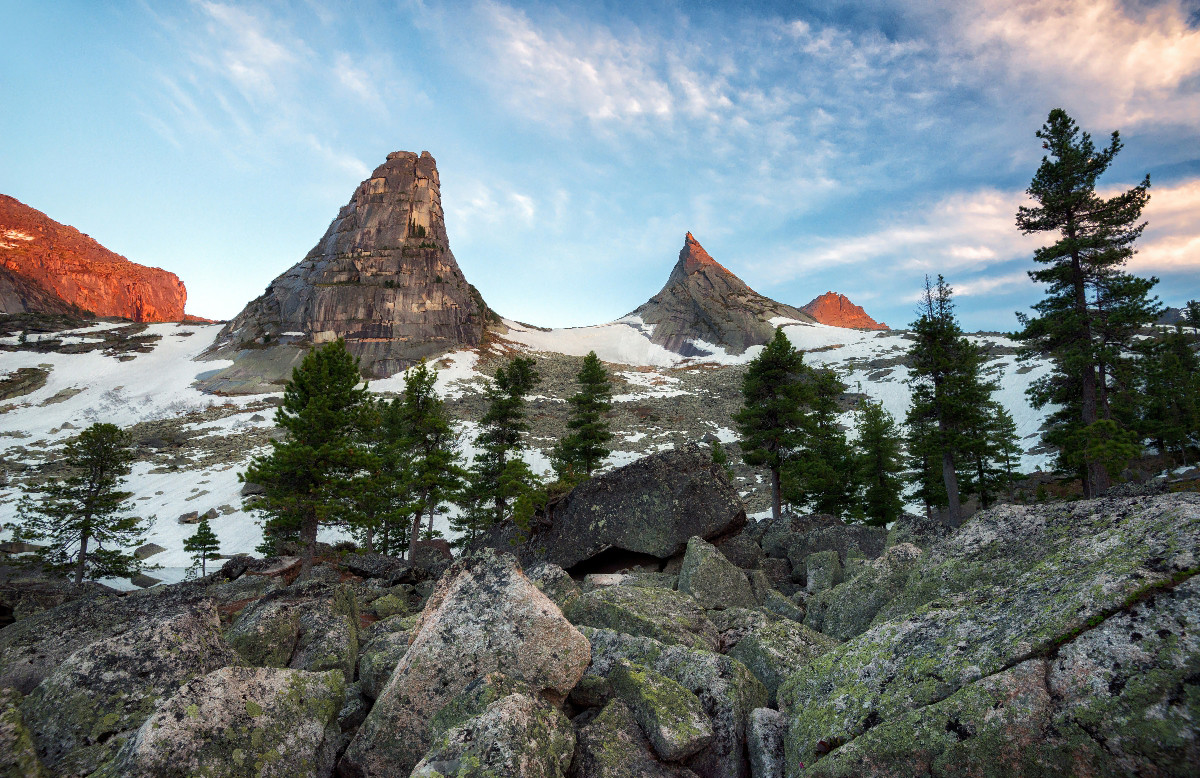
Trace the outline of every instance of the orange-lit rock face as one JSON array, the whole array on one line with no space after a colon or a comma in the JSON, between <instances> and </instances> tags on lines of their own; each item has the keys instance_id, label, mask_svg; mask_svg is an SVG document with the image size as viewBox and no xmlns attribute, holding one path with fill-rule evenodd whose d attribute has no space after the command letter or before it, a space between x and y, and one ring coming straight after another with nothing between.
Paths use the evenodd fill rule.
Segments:
<instances>
[{"instance_id":1,"label":"orange-lit rock face","mask_svg":"<svg viewBox=\"0 0 1200 778\"><path fill-rule=\"evenodd\" d=\"M830 291L812 300L800 309L814 318L817 322L831 326L850 328L878 330L889 330L886 324L874 321L860 306L854 304L845 296Z\"/></svg>"},{"instance_id":2,"label":"orange-lit rock face","mask_svg":"<svg viewBox=\"0 0 1200 778\"><path fill-rule=\"evenodd\" d=\"M183 321L186 298L185 286L174 273L137 264L106 249L90 237L69 226L61 224L12 197L0 194L0 265L72 305L100 316L124 317L139 322Z\"/></svg>"}]
</instances>

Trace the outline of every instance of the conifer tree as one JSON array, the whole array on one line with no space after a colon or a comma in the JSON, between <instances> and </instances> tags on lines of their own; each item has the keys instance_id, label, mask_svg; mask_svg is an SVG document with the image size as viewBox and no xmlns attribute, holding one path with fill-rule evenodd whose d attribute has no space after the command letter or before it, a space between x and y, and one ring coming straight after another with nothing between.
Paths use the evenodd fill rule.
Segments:
<instances>
[{"instance_id":1,"label":"conifer tree","mask_svg":"<svg viewBox=\"0 0 1200 778\"><path fill-rule=\"evenodd\" d=\"M971 442L963 453L966 481L964 492L979 495L981 507L986 508L993 504L998 493L1012 484L1016 477L1015 469L1021 454L1014 419L999 402L989 398L984 404L977 419L978 427L968 431L967 437Z\"/></svg>"},{"instance_id":2,"label":"conifer tree","mask_svg":"<svg viewBox=\"0 0 1200 778\"><path fill-rule=\"evenodd\" d=\"M788 503L840 518L858 517L861 511L854 453L838 420L839 413L838 398L847 388L831 370L805 368L802 377L803 420L799 435L787 457L783 472L783 493Z\"/></svg>"},{"instance_id":3,"label":"conifer tree","mask_svg":"<svg viewBox=\"0 0 1200 778\"><path fill-rule=\"evenodd\" d=\"M405 373L405 389L399 405L400 424L403 431L402 446L405 452L405 485L411 497L410 508L412 515L410 534L409 561L414 561L423 517L428 521L427 535L433 537L435 516L446 507L443 503L454 498L463 489L466 472L461 466L461 457L455 447L456 441L445 405L435 391L436 373L423 362Z\"/></svg>"},{"instance_id":4,"label":"conifer tree","mask_svg":"<svg viewBox=\"0 0 1200 778\"><path fill-rule=\"evenodd\" d=\"M957 527L961 514L958 468L974 441L974 433L984 426L982 410L994 387L982 379L983 352L965 338L953 312L952 289L939 274L936 285L927 277L917 320L912 325L916 339L909 351L911 362L909 383L912 391L912 403L906 421L910 428L922 430L929 438L915 442L914 448L924 457L925 468L940 468L949 524ZM928 490L928 473L920 473L918 484Z\"/></svg>"},{"instance_id":5,"label":"conifer tree","mask_svg":"<svg viewBox=\"0 0 1200 778\"><path fill-rule=\"evenodd\" d=\"M568 400L572 410L567 425L569 431L555 450L555 468L560 480L572 480L579 475L591 476L593 472L611 452L607 445L612 438L605 415L611 408L612 387L608 374L594 351L590 351L584 359L582 367L577 377L581 390Z\"/></svg>"},{"instance_id":6,"label":"conifer tree","mask_svg":"<svg viewBox=\"0 0 1200 778\"><path fill-rule=\"evenodd\" d=\"M900 437L894 418L881 404L864 398L857 408L857 426L856 461L857 479L863 488L862 505L867 525L884 526L894 521L903 513L902 461Z\"/></svg>"},{"instance_id":7,"label":"conifer tree","mask_svg":"<svg viewBox=\"0 0 1200 778\"><path fill-rule=\"evenodd\" d=\"M361 450L364 460L343 503L345 513L343 521L367 551L402 557L409 548L409 528L413 509L406 481L409 459L404 443L405 431L402 415L401 400L368 396L356 416L355 443Z\"/></svg>"},{"instance_id":8,"label":"conifer tree","mask_svg":"<svg viewBox=\"0 0 1200 778\"><path fill-rule=\"evenodd\" d=\"M1095 185L1122 147L1118 132L1113 131L1109 145L1100 150L1063 110L1055 108L1037 134L1047 151L1027 191L1037 204L1017 210L1016 225L1025 234L1056 232L1059 240L1034 252L1034 260L1044 267L1029 273L1032 279L1047 286L1046 297L1033 306L1037 316L1018 315L1023 328L1018 337L1024 341L1024 354L1050 357L1055 371L1032 386L1029 395L1036 408L1056 402L1064 411L1051 416L1046 441L1061 447L1060 464L1077 464L1086 497L1100 496L1107 489L1117 448L1110 444L1124 437L1107 397L1114 363L1128 346L1135 331L1158 315L1157 301L1148 296L1157 279L1139 279L1121 271L1146 223L1138 223L1148 199L1149 175L1138 186L1107 199L1095 195Z\"/></svg>"},{"instance_id":9,"label":"conifer tree","mask_svg":"<svg viewBox=\"0 0 1200 778\"><path fill-rule=\"evenodd\" d=\"M353 478L367 463L355 440L356 419L367 396L366 386L359 388L360 376L358 361L347 350L341 339L310 351L294 370L275 416L276 424L287 432L285 440L271 441L272 451L268 455L255 457L241 479L261 485L265 491L252 509L265 519L263 532L267 538L297 537L302 545L302 573L311 569L318 526L337 521L344 513L343 503L353 486Z\"/></svg>"},{"instance_id":10,"label":"conifer tree","mask_svg":"<svg viewBox=\"0 0 1200 778\"><path fill-rule=\"evenodd\" d=\"M1192 347L1192 336L1185 334L1181 326L1177 326L1173 332L1163 333L1141 345L1140 416L1139 431L1142 436L1153 440L1160 454L1178 457L1177 461L1184 465L1189 463L1188 449L1200 445L1200 358Z\"/></svg>"},{"instance_id":11,"label":"conifer tree","mask_svg":"<svg viewBox=\"0 0 1200 778\"><path fill-rule=\"evenodd\" d=\"M741 433L740 445L746 464L767 466L771 481L772 517L777 520L781 514L782 500L781 472L788 455L796 445L805 420L806 387L803 382L804 373L803 354L794 348L780 327L760 354L750 362L743 377L743 406L733 417Z\"/></svg>"},{"instance_id":12,"label":"conifer tree","mask_svg":"<svg viewBox=\"0 0 1200 778\"><path fill-rule=\"evenodd\" d=\"M463 514L452 525L469 542L478 532L506 519L513 501L536 486L538 480L519 454L524 449L523 434L529 429L525 417L525 397L540 380L533 358L515 357L497 371L494 382L489 386L485 395L490 405L479 423L483 429L474 441L480 450L469 472L469 482Z\"/></svg>"},{"instance_id":13,"label":"conifer tree","mask_svg":"<svg viewBox=\"0 0 1200 778\"><path fill-rule=\"evenodd\" d=\"M211 529L207 519L201 518L195 533L190 537L184 540L183 549L192 554L193 562L192 570L199 565L201 578L206 575L206 561L216 556L219 551L220 544L215 534Z\"/></svg>"},{"instance_id":14,"label":"conifer tree","mask_svg":"<svg viewBox=\"0 0 1200 778\"><path fill-rule=\"evenodd\" d=\"M119 488L131 470L134 457L129 433L112 424L95 423L66 445L64 460L70 474L63 478L54 479L40 487L41 495L37 500L27 493L18 504L18 524L13 527L16 539L37 541L47 545L36 553L41 562L50 570L73 573L76 585L87 579L133 576L144 568L144 563L122 548L144 544L145 527L139 518L126 515L133 509L132 493Z\"/></svg>"},{"instance_id":15,"label":"conifer tree","mask_svg":"<svg viewBox=\"0 0 1200 778\"><path fill-rule=\"evenodd\" d=\"M725 473L730 483L733 483L735 476L735 472L729 460L728 455L722 443L715 439L711 441L710 447L711 455L714 465L721 468Z\"/></svg>"}]
</instances>

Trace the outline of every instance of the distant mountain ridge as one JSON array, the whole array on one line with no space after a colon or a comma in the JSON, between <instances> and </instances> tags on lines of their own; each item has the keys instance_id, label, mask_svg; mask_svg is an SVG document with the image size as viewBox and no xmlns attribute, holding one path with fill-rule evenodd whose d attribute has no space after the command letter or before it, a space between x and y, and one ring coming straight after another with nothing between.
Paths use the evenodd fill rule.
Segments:
<instances>
[{"instance_id":1,"label":"distant mountain ridge","mask_svg":"<svg viewBox=\"0 0 1200 778\"><path fill-rule=\"evenodd\" d=\"M98 316L122 317L139 322L183 321L187 295L185 285L174 273L138 264L105 248L92 238L7 195L0 195L0 267L6 271L0 278L0 312L92 313Z\"/></svg>"},{"instance_id":2,"label":"distant mountain ridge","mask_svg":"<svg viewBox=\"0 0 1200 778\"><path fill-rule=\"evenodd\" d=\"M799 309L811 316L819 323L838 327L859 329L882 330L890 329L885 323L877 322L868 315L862 307L854 304L845 296L831 291L814 299Z\"/></svg>"}]
</instances>

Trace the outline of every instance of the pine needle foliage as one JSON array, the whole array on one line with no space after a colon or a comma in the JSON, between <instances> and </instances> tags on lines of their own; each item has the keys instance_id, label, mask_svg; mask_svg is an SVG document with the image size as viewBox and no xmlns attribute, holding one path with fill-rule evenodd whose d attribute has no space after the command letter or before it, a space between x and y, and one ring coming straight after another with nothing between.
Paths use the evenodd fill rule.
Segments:
<instances>
[{"instance_id":1,"label":"pine needle foliage","mask_svg":"<svg viewBox=\"0 0 1200 778\"><path fill-rule=\"evenodd\" d=\"M218 539L212 530L207 519L201 519L194 534L183 541L183 549L192 554L193 562L191 569L193 572L198 566L202 577L206 575L206 562L217 555L220 545Z\"/></svg>"},{"instance_id":2,"label":"pine needle foliage","mask_svg":"<svg viewBox=\"0 0 1200 778\"><path fill-rule=\"evenodd\" d=\"M65 462L70 475L45 483L38 498L26 494L18 505L18 523L14 528L16 538L46 544L36 555L48 570L73 573L74 583L106 577L131 577L146 567L143 562L122 549L143 544L145 527L138 517L126 515L135 508L129 499L133 494L120 488L132 468L131 434L112 424L98 423L90 426L65 446Z\"/></svg>"},{"instance_id":3,"label":"pine needle foliage","mask_svg":"<svg viewBox=\"0 0 1200 778\"><path fill-rule=\"evenodd\" d=\"M556 473L561 480L573 480L578 476L590 477L593 472L612 451L606 446L612 438L606 415L611 409L612 385L607 372L594 351L590 351L585 357L580 372L576 376L581 390L567 400L570 406L570 416L567 423L568 433L556 448L554 459Z\"/></svg>"},{"instance_id":4,"label":"pine needle foliage","mask_svg":"<svg viewBox=\"0 0 1200 778\"><path fill-rule=\"evenodd\" d=\"M856 413L857 438L855 467L858 481L862 486L862 509L866 524L883 527L896 520L903 512L903 494L901 436L894 418L879 402L864 399L859 403Z\"/></svg>"}]
</instances>

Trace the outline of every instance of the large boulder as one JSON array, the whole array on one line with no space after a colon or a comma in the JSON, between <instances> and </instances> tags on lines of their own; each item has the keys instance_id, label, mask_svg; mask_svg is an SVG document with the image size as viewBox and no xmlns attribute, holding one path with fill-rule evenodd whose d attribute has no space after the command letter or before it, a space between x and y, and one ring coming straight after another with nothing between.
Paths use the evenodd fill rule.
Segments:
<instances>
[{"instance_id":1,"label":"large boulder","mask_svg":"<svg viewBox=\"0 0 1200 778\"><path fill-rule=\"evenodd\" d=\"M535 525L529 538L515 550L526 561L548 560L568 570L605 552L647 556L663 560L682 552L693 535L708 539L738 530L747 520L738 492L731 486L723 469L713 464L710 454L691 442L678 448L646 456L624 467L592 477L549 508L543 522ZM488 536L483 543L504 550L513 548L510 527Z\"/></svg>"},{"instance_id":2,"label":"large boulder","mask_svg":"<svg viewBox=\"0 0 1200 778\"><path fill-rule=\"evenodd\" d=\"M585 725L578 733L574 769L577 778L694 778L694 773L680 766L661 763L655 757L632 711L621 700L613 700L606 705L597 716Z\"/></svg>"},{"instance_id":3,"label":"large boulder","mask_svg":"<svg viewBox=\"0 0 1200 778\"><path fill-rule=\"evenodd\" d=\"M622 659L642 665L676 682L699 698L712 723L714 736L711 745L685 761L685 766L704 778L747 778L745 751L747 724L751 711L767 704L767 691L759 680L741 663L729 657L711 652L662 643L650 638L627 635L611 631L585 627L581 630L588 636L592 647L592 662L588 669L588 677L608 678Z\"/></svg>"},{"instance_id":4,"label":"large boulder","mask_svg":"<svg viewBox=\"0 0 1200 778\"><path fill-rule=\"evenodd\" d=\"M429 751L412 771L411 778L483 778L487 776L521 776L525 778L564 778L571 763L575 740L571 724L559 710L543 700L520 693L513 693L492 703L481 713L437 738Z\"/></svg>"},{"instance_id":5,"label":"large boulder","mask_svg":"<svg viewBox=\"0 0 1200 778\"><path fill-rule=\"evenodd\" d=\"M410 632L402 631L385 632L374 637L364 645L359 655L357 669L362 692L366 697L372 700L377 698L390 679L395 668L408 650L411 638Z\"/></svg>"},{"instance_id":6,"label":"large boulder","mask_svg":"<svg viewBox=\"0 0 1200 778\"><path fill-rule=\"evenodd\" d=\"M839 641L803 625L787 619L779 619L754 626L728 651L728 655L744 664L764 685L768 692L770 705L775 707L778 688L786 677L801 667L836 647Z\"/></svg>"},{"instance_id":7,"label":"large boulder","mask_svg":"<svg viewBox=\"0 0 1200 778\"><path fill-rule=\"evenodd\" d=\"M597 589L572 600L566 608L566 615L573 624L613 630L623 633L651 637L666 643L678 644L715 651L719 645L719 636L716 628L693 598L678 591L656 587L618 585Z\"/></svg>"},{"instance_id":8,"label":"large boulder","mask_svg":"<svg viewBox=\"0 0 1200 778\"><path fill-rule=\"evenodd\" d=\"M341 669L348 683L353 680L359 645L359 615L357 602L349 588L342 586L328 587L317 583L308 590L292 588L263 599L243 610L226 633L226 639L248 665L263 667L287 667L317 672L330 669Z\"/></svg>"},{"instance_id":9,"label":"large boulder","mask_svg":"<svg viewBox=\"0 0 1200 778\"><path fill-rule=\"evenodd\" d=\"M785 772L784 745L783 741L787 725L786 718L779 712L770 708L759 708L752 711L749 721L747 739L752 778L784 778Z\"/></svg>"},{"instance_id":10,"label":"large boulder","mask_svg":"<svg viewBox=\"0 0 1200 778\"><path fill-rule=\"evenodd\" d=\"M340 671L316 673L289 669L225 667L190 681L161 703L111 763L96 773L95 778L168 778L256 776L287 778L326 778L333 770L338 739L337 715L342 705L346 685Z\"/></svg>"},{"instance_id":11,"label":"large boulder","mask_svg":"<svg viewBox=\"0 0 1200 778\"><path fill-rule=\"evenodd\" d=\"M821 592L808 599L804 623L839 640L846 640L867 630L877 613L883 608L902 590L910 572L917 566L922 550L909 543L901 543L887 549L882 556L865 564L861 572L851 580Z\"/></svg>"},{"instance_id":12,"label":"large boulder","mask_svg":"<svg viewBox=\"0 0 1200 778\"><path fill-rule=\"evenodd\" d=\"M790 723L786 742L789 773L806 764L806 775L958 775L956 765L993 763L1010 765L1010 774L1113 774L1103 765L1120 764L1119 774L1186 775L1196 760L1195 721L1200 720L1200 647L1195 643L1200 614L1195 575L1200 565L1200 495L1180 494L1032 506L1002 506L981 512L923 555L900 593L877 614L869 630L802 667L780 688L779 702Z\"/></svg>"},{"instance_id":13,"label":"large boulder","mask_svg":"<svg viewBox=\"0 0 1200 778\"><path fill-rule=\"evenodd\" d=\"M697 537L689 539L679 574L678 586L680 592L692 595L704 609L721 609L731 607L753 607L757 602L748 577L714 546Z\"/></svg>"},{"instance_id":14,"label":"large boulder","mask_svg":"<svg viewBox=\"0 0 1200 778\"><path fill-rule=\"evenodd\" d=\"M0 688L0 776L7 778L44 778L48 775L39 758L31 735L23 720L19 706L22 696L20 692L11 688Z\"/></svg>"},{"instance_id":15,"label":"large boulder","mask_svg":"<svg viewBox=\"0 0 1200 778\"><path fill-rule=\"evenodd\" d=\"M179 686L197 676L239 661L220 636L218 616L211 600L203 600L154 622L141 624L137 629L92 642L71 654L26 697L21 706L25 723L33 733L43 762L54 775L87 775L104 762L124 739L132 734L153 710L158 701L172 694Z\"/></svg>"},{"instance_id":16,"label":"large boulder","mask_svg":"<svg viewBox=\"0 0 1200 778\"><path fill-rule=\"evenodd\" d=\"M660 758L673 762L680 761L707 747L713 739L712 726L698 697L675 681L643 666L623 660L616 664L608 678L615 695L629 707Z\"/></svg>"},{"instance_id":17,"label":"large boulder","mask_svg":"<svg viewBox=\"0 0 1200 778\"><path fill-rule=\"evenodd\" d=\"M761 544L767 556L790 560L794 580L801 581L807 576L806 560L810 554L825 551L836 551L840 564L845 565L848 559L859 557L869 559L878 557L886 546L887 532L885 528L845 523L831 516L819 514L796 517L785 515L774 521L760 522L758 531L762 532Z\"/></svg>"},{"instance_id":18,"label":"large boulder","mask_svg":"<svg viewBox=\"0 0 1200 778\"><path fill-rule=\"evenodd\" d=\"M591 659L588 640L564 618L560 610L522 572L513 556L488 550L456 562L440 580L414 629L413 640L345 754L340 769L354 776L407 775L433 744L430 720L474 679L497 671L525 684L543 695L562 700L578 681Z\"/></svg>"}]
</instances>

